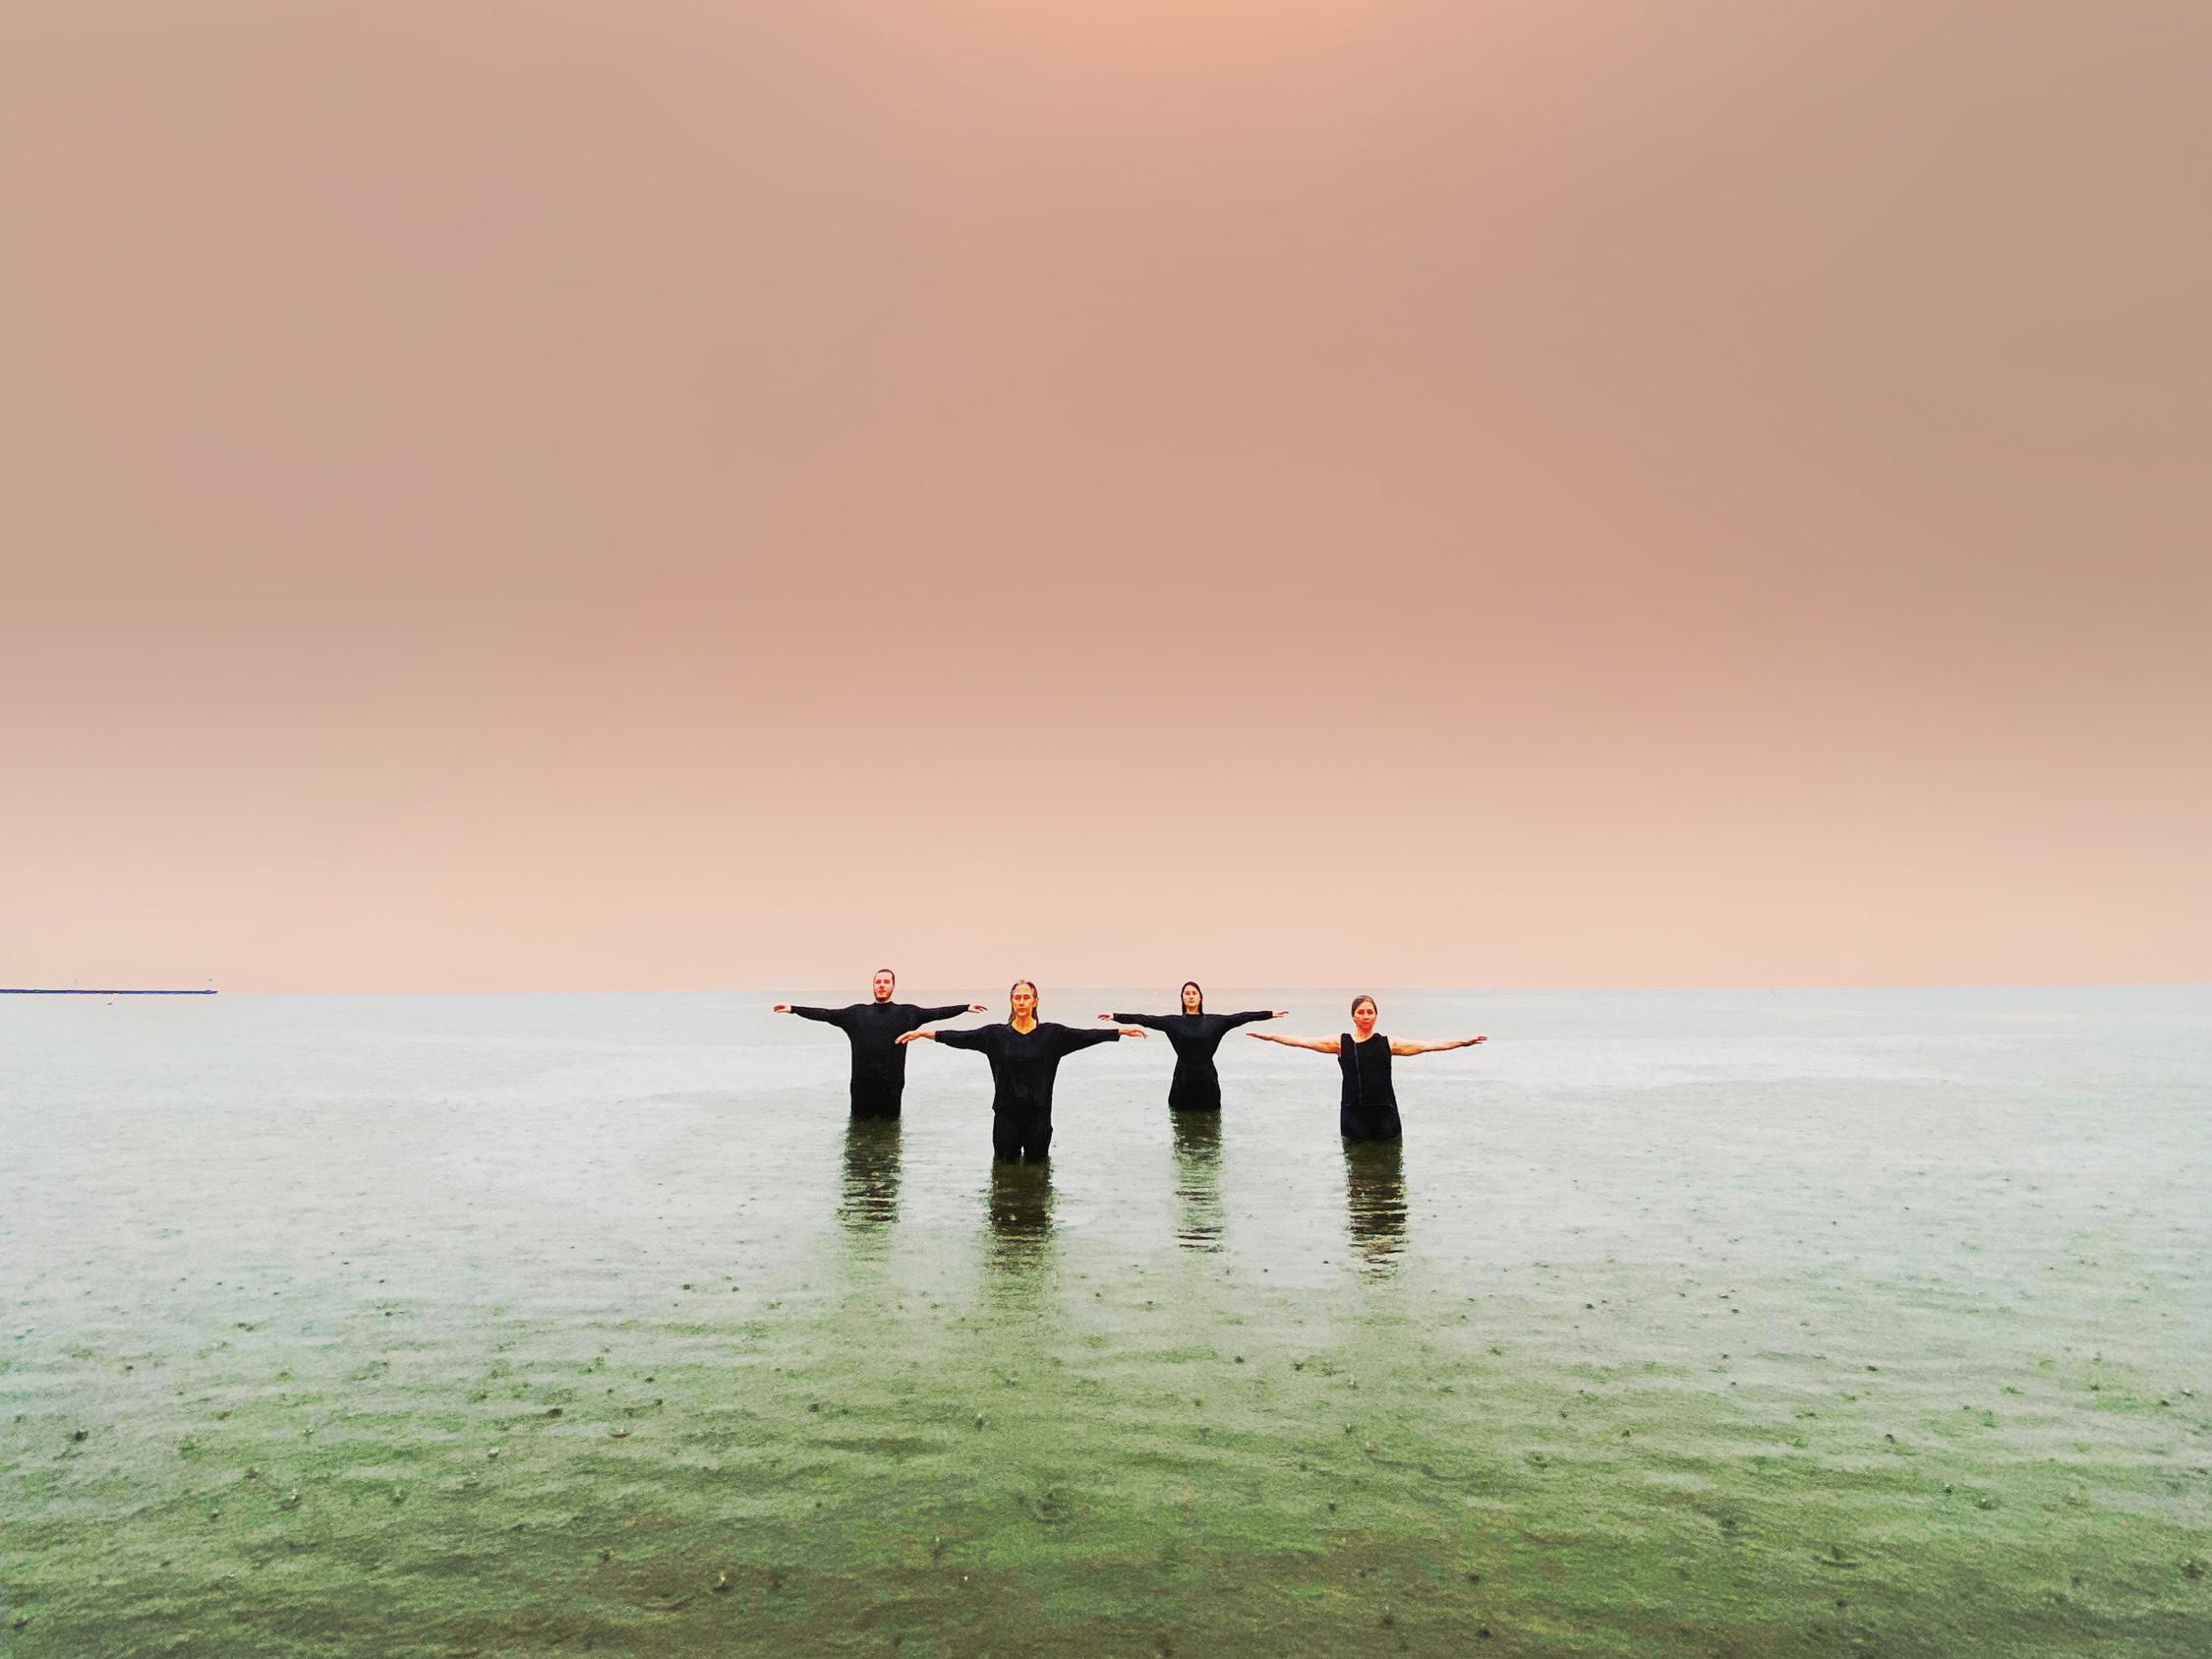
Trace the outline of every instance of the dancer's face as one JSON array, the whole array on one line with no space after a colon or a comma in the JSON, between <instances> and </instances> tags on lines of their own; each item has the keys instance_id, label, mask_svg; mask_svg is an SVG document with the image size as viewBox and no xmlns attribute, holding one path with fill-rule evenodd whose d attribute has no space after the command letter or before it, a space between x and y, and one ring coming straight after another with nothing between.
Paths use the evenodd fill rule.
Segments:
<instances>
[{"instance_id":1,"label":"dancer's face","mask_svg":"<svg viewBox=\"0 0 2212 1659\"><path fill-rule=\"evenodd\" d=\"M1352 1015L1356 1033L1360 1039L1364 1040L1372 1036L1377 1020L1377 1008L1371 999L1362 998L1354 1007Z\"/></svg>"},{"instance_id":2,"label":"dancer's face","mask_svg":"<svg viewBox=\"0 0 2212 1659\"><path fill-rule=\"evenodd\" d=\"M1013 988L1010 997L1010 1005L1014 1018L1018 1021L1024 1021L1033 1018L1038 1000L1036 991L1026 983Z\"/></svg>"},{"instance_id":3,"label":"dancer's face","mask_svg":"<svg viewBox=\"0 0 2212 1659\"><path fill-rule=\"evenodd\" d=\"M1182 990L1182 1001L1185 1014L1197 1014L1202 1009L1202 992L1195 984L1186 983Z\"/></svg>"},{"instance_id":4,"label":"dancer's face","mask_svg":"<svg viewBox=\"0 0 2212 1659\"><path fill-rule=\"evenodd\" d=\"M896 989L896 977L890 970L877 971L873 978L873 990L874 1000L879 1003L890 1001Z\"/></svg>"}]
</instances>

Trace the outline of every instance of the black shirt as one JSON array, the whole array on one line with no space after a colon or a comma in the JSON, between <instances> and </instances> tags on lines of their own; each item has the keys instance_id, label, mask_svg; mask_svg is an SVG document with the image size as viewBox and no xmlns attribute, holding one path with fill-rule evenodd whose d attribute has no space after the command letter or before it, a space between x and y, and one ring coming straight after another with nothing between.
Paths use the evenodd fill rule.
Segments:
<instances>
[{"instance_id":1,"label":"black shirt","mask_svg":"<svg viewBox=\"0 0 2212 1659\"><path fill-rule=\"evenodd\" d=\"M1388 1038L1378 1033L1361 1043L1351 1033L1340 1034L1339 1063L1343 1081L1340 1096L1340 1134L1346 1138L1360 1140L1391 1140L1403 1134L1391 1078L1391 1056Z\"/></svg>"},{"instance_id":2,"label":"black shirt","mask_svg":"<svg viewBox=\"0 0 2212 1659\"><path fill-rule=\"evenodd\" d=\"M1222 1101L1214 1056L1225 1034L1242 1025L1273 1018L1271 1010L1260 1010L1230 1014L1183 1014L1163 1016L1116 1013L1111 1018L1119 1024L1141 1026L1160 1031L1167 1037L1177 1056L1169 1096L1170 1107L1179 1110L1218 1110Z\"/></svg>"},{"instance_id":3,"label":"black shirt","mask_svg":"<svg viewBox=\"0 0 2212 1659\"><path fill-rule=\"evenodd\" d=\"M1117 1030L1083 1031L1049 1022L1038 1022L1029 1033L1018 1032L1010 1023L997 1023L970 1030L937 1032L936 1040L951 1047L978 1050L988 1057L994 1082L993 1112L1049 1118L1057 1070L1062 1057L1083 1048L1120 1038Z\"/></svg>"},{"instance_id":4,"label":"black shirt","mask_svg":"<svg viewBox=\"0 0 2212 1659\"><path fill-rule=\"evenodd\" d=\"M845 1034L851 1045L850 1102L854 1116L899 1116L905 1078L906 1050L896 1038L930 1022L952 1018L970 1011L968 1003L926 1008L901 1002L870 1002L836 1008L792 1006L792 1015L833 1025Z\"/></svg>"}]
</instances>

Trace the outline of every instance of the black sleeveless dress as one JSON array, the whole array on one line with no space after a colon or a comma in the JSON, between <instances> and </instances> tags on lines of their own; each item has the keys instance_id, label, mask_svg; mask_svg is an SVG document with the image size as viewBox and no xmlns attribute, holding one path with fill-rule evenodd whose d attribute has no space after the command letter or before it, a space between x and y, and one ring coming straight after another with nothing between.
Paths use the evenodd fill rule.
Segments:
<instances>
[{"instance_id":1,"label":"black sleeveless dress","mask_svg":"<svg viewBox=\"0 0 2212 1659\"><path fill-rule=\"evenodd\" d=\"M1380 1141L1398 1140L1403 1133L1391 1079L1391 1057L1388 1038L1379 1033L1360 1043L1351 1033L1340 1034L1339 1065L1342 1076L1340 1102L1340 1134L1348 1140Z\"/></svg>"}]
</instances>

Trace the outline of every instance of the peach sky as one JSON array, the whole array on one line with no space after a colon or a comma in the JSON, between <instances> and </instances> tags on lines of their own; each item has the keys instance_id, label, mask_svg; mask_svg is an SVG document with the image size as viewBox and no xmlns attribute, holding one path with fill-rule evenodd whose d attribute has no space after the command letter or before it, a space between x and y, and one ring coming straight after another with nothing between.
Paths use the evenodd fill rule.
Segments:
<instances>
[{"instance_id":1,"label":"peach sky","mask_svg":"<svg viewBox=\"0 0 2212 1659\"><path fill-rule=\"evenodd\" d=\"M2212 979L2212 7L2184 3L1241 0L253 4L19 0L0 11L0 980L330 990L847 985L888 961L913 985L1108 982L1617 984Z\"/></svg>"}]
</instances>

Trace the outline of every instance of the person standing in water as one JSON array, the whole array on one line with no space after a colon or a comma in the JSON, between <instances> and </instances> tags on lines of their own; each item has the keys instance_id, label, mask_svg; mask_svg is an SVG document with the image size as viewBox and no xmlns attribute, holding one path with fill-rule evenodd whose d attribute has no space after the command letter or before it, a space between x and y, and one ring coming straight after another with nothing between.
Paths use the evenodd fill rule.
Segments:
<instances>
[{"instance_id":1,"label":"person standing in water","mask_svg":"<svg viewBox=\"0 0 2212 1659\"><path fill-rule=\"evenodd\" d=\"M1214 1055L1227 1032L1249 1023L1284 1017L1287 1010L1261 1010L1223 1015L1204 1013L1201 987L1194 981L1185 981L1181 989L1182 1014L1166 1016L1115 1013L1098 1015L1099 1020L1162 1031L1174 1047L1176 1062L1168 1097L1171 1111L1219 1111L1222 1101Z\"/></svg>"},{"instance_id":2,"label":"person standing in water","mask_svg":"<svg viewBox=\"0 0 2212 1659\"><path fill-rule=\"evenodd\" d=\"M1333 1039L1311 1039L1253 1032L1252 1037L1337 1056L1342 1076L1340 1102L1340 1134L1349 1141L1395 1141L1403 1135L1391 1079L1391 1059L1464 1047L1486 1042L1485 1036L1425 1043L1393 1041L1376 1034L1377 1007L1371 996L1361 995L1350 1006L1355 1031Z\"/></svg>"},{"instance_id":3,"label":"person standing in water","mask_svg":"<svg viewBox=\"0 0 2212 1659\"><path fill-rule=\"evenodd\" d=\"M1101 1031L1085 1031L1036 1020L1038 997L1033 981L1018 980L1010 989L1011 1021L968 1030L936 1032L911 1031L896 1037L900 1044L930 1038L949 1046L980 1051L988 1058L994 1082L993 1149L996 1159L1046 1159L1052 1135L1051 1104L1058 1066L1064 1057L1082 1048L1124 1037L1143 1038L1147 1033L1137 1027Z\"/></svg>"},{"instance_id":4,"label":"person standing in water","mask_svg":"<svg viewBox=\"0 0 2212 1659\"><path fill-rule=\"evenodd\" d=\"M847 1036L851 1049L849 1096L853 1119L895 1119L901 1116L906 1057L898 1040L923 1024L986 1010L980 1003L923 1007L893 1001L897 978L890 969L879 969L873 977L872 1001L836 1008L776 1004L773 1011L833 1025Z\"/></svg>"}]
</instances>

